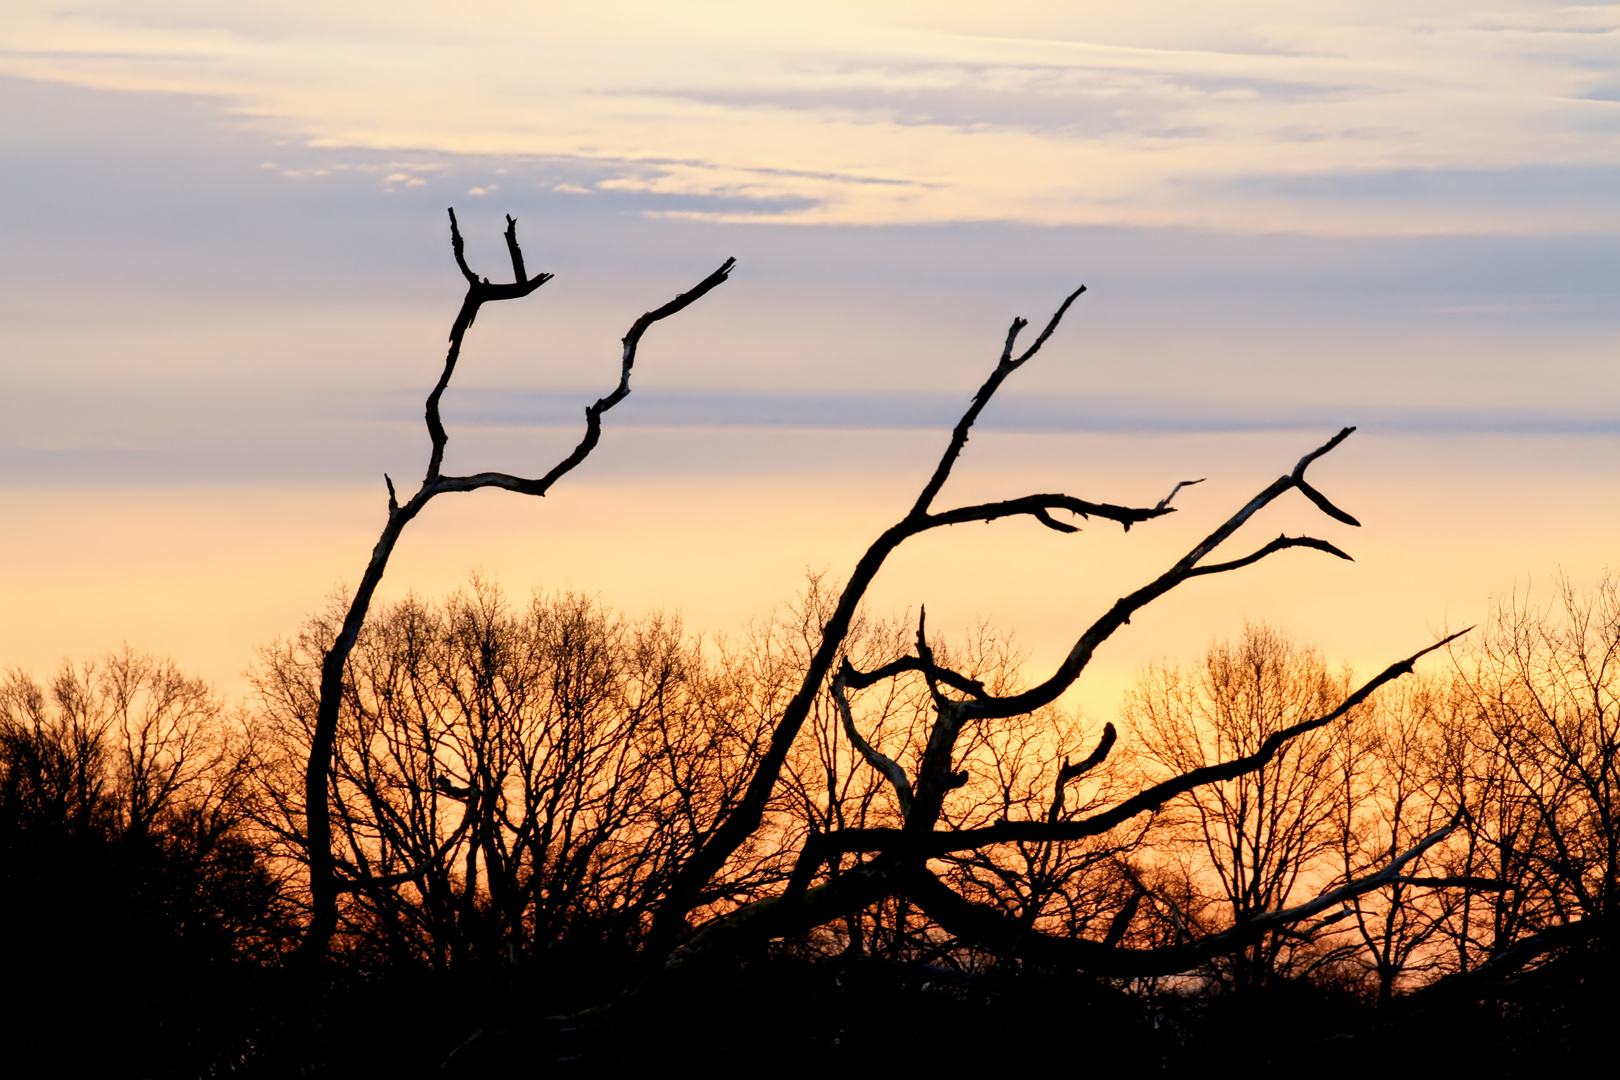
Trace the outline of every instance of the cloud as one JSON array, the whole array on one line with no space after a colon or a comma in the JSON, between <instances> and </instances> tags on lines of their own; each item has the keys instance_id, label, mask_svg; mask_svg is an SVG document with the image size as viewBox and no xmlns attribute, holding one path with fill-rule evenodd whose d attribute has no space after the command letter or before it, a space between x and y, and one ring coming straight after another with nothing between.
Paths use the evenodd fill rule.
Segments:
<instances>
[{"instance_id":1,"label":"cloud","mask_svg":"<svg viewBox=\"0 0 1620 1080\"><path fill-rule=\"evenodd\" d=\"M323 148L593 162L618 187L687 202L667 212L827 225L996 220L1054 224L1168 225L1332 233L1617 230L1616 214L1476 191L1466 212L1438 213L1432 201L1370 200L1334 181L1355 174L1513 177L1534 162L1545 174L1620 167L1620 112L1611 101L1617 38L1612 9L1511 3L1461 10L1454 4L1144 3L1124 12L1100 5L1018 0L989 16L967 4L785 2L763 5L700 0L674 5L618 0L562 8L488 2L452 11L428 4L242 3L17 0L0 72L81 86L215 95L246 121Z\"/></svg>"}]
</instances>

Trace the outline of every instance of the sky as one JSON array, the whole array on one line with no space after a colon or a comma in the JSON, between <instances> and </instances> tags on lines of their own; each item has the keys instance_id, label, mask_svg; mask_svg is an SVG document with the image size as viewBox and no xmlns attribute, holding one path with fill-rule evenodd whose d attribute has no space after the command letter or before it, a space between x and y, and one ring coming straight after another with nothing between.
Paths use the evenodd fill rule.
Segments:
<instances>
[{"instance_id":1,"label":"sky","mask_svg":"<svg viewBox=\"0 0 1620 1080\"><path fill-rule=\"evenodd\" d=\"M440 595L481 574L512 593L577 588L626 612L681 611L690 630L736 638L818 572L840 579L874 535L904 512L1016 315L1040 321L1079 283L1089 287L1056 336L986 412L944 502L1048 491L1150 505L1180 479L1210 477L1177 497L1179 513L1124 534L1101 523L1065 538L1026 521L941 531L902 551L872 591L873 613L900 616L924 603L942 633L989 619L1049 663L1103 607L1168 564L1254 492L1345 423L1359 432L1314 469L1318 484L1365 523L1350 530L1295 500L1270 509L1232 553L1305 528L1350 550L1354 564L1293 552L1157 604L1102 653L1075 701L1105 717L1146 660L1188 661L1250 620L1267 620L1366 673L1484 615L1493 595L1549 599L1557 575L1588 584L1614 562L1620 516L1620 6L1513 3L742 3L78 2L9 0L0 30L0 378L0 664L39 672L122 645L168 655L238 696L254 654L360 574L386 507L381 475L418 476L427 456L420 416L463 285L449 254L445 207L456 207L476 269L501 276L505 214L516 216L530 267L558 275L531 297L481 314L446 402L450 470L541 473L577 439L581 410L617 377L617 341L634 318L736 256L734 279L646 338L631 397L610 415L601 450L543 501L492 492L438 499L401 544L383 595Z\"/></svg>"}]
</instances>

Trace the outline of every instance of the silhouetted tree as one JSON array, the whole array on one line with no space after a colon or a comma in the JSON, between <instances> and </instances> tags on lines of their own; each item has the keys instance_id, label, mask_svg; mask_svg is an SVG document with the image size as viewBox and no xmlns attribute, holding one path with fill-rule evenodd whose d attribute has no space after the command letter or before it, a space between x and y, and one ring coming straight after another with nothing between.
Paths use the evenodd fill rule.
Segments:
<instances>
[{"instance_id":1,"label":"silhouetted tree","mask_svg":"<svg viewBox=\"0 0 1620 1080\"><path fill-rule=\"evenodd\" d=\"M1620 901L1620 582L1610 575L1585 595L1563 582L1557 612L1538 610L1517 596L1497 606L1482 639L1458 656L1445 728L1447 781L1470 812L1465 842L1452 851L1450 873L1493 887L1470 891L1445 920L1459 970L1509 974L1547 951L1602 935Z\"/></svg>"},{"instance_id":2,"label":"silhouetted tree","mask_svg":"<svg viewBox=\"0 0 1620 1080\"><path fill-rule=\"evenodd\" d=\"M891 679L852 705L846 689L834 682L814 701L802 736L784 766L781 804L767 815L778 844L798 849L806 838L845 828L902 827L909 802L888 779L914 769L927 749L921 737L934 704L924 678ZM966 781L949 795L942 811L954 829L986 825L1016 813L1073 814L1098 806L1120 783L1112 765L1091 776L1083 792L1068 792L1072 776L1054 793L1051 775L1080 753L1088 734L1077 719L1049 708L979 728L961 749ZM1031 925L1074 927L1091 925L1100 915L1099 893L1129 892L1118 860L1136 839L1112 836L1075 842L1045 842L945 858L953 885ZM812 952L962 966L975 964L973 943L956 940L902 894L853 908L812 946ZM1025 657L1011 641L982 623L962 643L931 642L935 659L996 692L1007 693L1017 683ZM809 662L835 600L817 577L756 649L788 660L778 670L796 682ZM845 656L860 667L878 667L905 653L915 632L900 621L876 620L857 614L845 643ZM870 858L858 850L828 861L829 879L860 869ZM784 701L794 688L778 678L779 694ZM871 768L871 759L889 762L881 769Z\"/></svg>"},{"instance_id":3,"label":"silhouetted tree","mask_svg":"<svg viewBox=\"0 0 1620 1080\"><path fill-rule=\"evenodd\" d=\"M348 951L441 968L470 960L513 960L591 944L625 956L633 951L666 881L728 806L759 738L739 695L759 688L705 658L674 620L658 617L627 624L580 595L538 598L523 612L511 612L498 588L476 581L471 589L432 606L411 599L383 610L362 629L347 663L330 796L338 827L339 935ZM270 827L287 859L305 860L288 774L309 756L319 692L321 658L339 611L310 624L298 639L265 649L253 677L281 765L262 779ZM759 895L770 874L760 862L741 858L721 887L732 897Z\"/></svg>"},{"instance_id":4,"label":"silhouetted tree","mask_svg":"<svg viewBox=\"0 0 1620 1080\"><path fill-rule=\"evenodd\" d=\"M453 477L440 471L449 437L442 423L440 405L455 370L465 337L483 304L528 296L553 276L545 272L528 277L514 222L509 215L505 237L515 281L502 285L473 273L465 259L463 241L452 209L450 216L453 255L469 286L449 334L449 346L439 380L427 397L424 414L431 445L426 472L416 493L400 504L391 478L385 477L388 493L387 518L367 566L330 641L323 643L320 683L304 777L303 832L308 862L310 916L299 955L306 963L321 958L335 929L340 883L332 829L334 788L331 781L346 665L395 546L405 527L438 495L492 487L540 497L592 452L601 437L601 416L627 396L639 342L651 325L677 313L726 280L735 261L731 259L687 292L637 318L623 339L620 375L615 389L586 408L586 433L574 450L542 476L530 478L493 471ZM426 858L438 857L432 851L419 853ZM420 868L403 873L420 874Z\"/></svg>"},{"instance_id":5,"label":"silhouetted tree","mask_svg":"<svg viewBox=\"0 0 1620 1080\"><path fill-rule=\"evenodd\" d=\"M993 687L937 658L919 619L914 652L864 670L851 659L851 635L863 597L888 556L906 540L944 526L1025 516L1064 534L1078 530L1053 514L1110 519L1126 528L1166 514L1181 484L1152 506L1129 507L1043 493L942 511L934 507L977 419L1006 379L1039 352L1084 287L1069 295L1028 349L1014 351L1025 320L1014 320L998 363L954 429L944 453L909 511L870 546L835 601L806 628L795 690L783 697L780 680L766 679L768 706L760 713L770 735L739 773L737 797L711 805L714 814L689 830L694 846L675 862L659 894L645 951L651 961L687 940L685 955L731 948L722 941L795 936L894 898L915 906L943 931L1002 955L1041 954L1061 963L1150 974L1173 970L1262 941L1274 926L1291 925L1396 873L1416 849L1327 896L1283 912L1262 906L1226 933L1145 952L1119 946L1130 918L1111 919L1104 940L1048 935L1032 928L1045 904L1035 900L1055 847L1108 835L1144 811L1206 784L1235 780L1265 767L1291 742L1344 717L1379 686L1409 669L1415 657L1395 665L1322 714L1274 731L1257 747L1167 779L1097 813L1064 808L1065 788L1104 761L1115 738L1110 726L1088 759L1040 782L1055 794L1047 813L1036 813L1022 767L1000 793L1008 814L967 828L953 819L952 794L972 782L974 771L961 767L980 745L1011 754L1011 742L997 742L993 726L1042 714L1080 676L1094 651L1139 609L1192 578L1234 571L1289 548L1305 547L1348 558L1320 538L1283 536L1242 557L1212 564L1214 551L1273 500L1296 490L1337 521L1358 524L1306 481L1306 469L1350 435L1347 427L1247 503L1164 574L1121 600L1082 634L1056 671L1030 687ZM451 330L446 362L425 408L431 447L426 475L415 495L401 504L389 479L388 518L365 572L343 615L314 640L321 674L312 702L279 695L308 734L302 809L283 802L286 839L302 843L307 861L309 917L301 958L319 957L338 926L340 892L373 896L378 913L392 905L398 884L417 884L436 925L467 925L487 886L498 937L510 938L527 894L502 867L521 864L529 841L507 834L503 781L512 739L466 743L441 762L433 735L389 718L395 695L417 688L393 685L394 671L379 673L378 727L356 729L352 766L338 752L346 686L357 686L349 662L394 545L406 525L439 493L494 487L538 496L587 457L601 437L601 415L626 397L638 343L651 324L676 313L728 278L732 260L677 299L638 318L626 335L618 386L587 409L586 434L576 449L541 478L496 473L447 476L440 469L448 439L439 410L469 328L483 303L527 296L550 276L528 277L511 218L505 234L515 281L497 286L471 272L452 212L452 248L469 288ZM792 821L775 814L801 732L831 692L851 745L890 788L900 817L885 824L848 824L838 810L836 767L821 822L801 798L807 831L799 842ZM914 720L906 742L917 750L908 768L861 736L851 713L852 698L892 680L921 678L931 719ZM1014 845L1034 887L1016 915L962 895L931 867L942 859L955 868L959 885L982 880L970 870L1002 867L1005 845ZM793 843L799 850L785 893L753 900L722 882L738 864L778 858ZM484 684L460 694L463 714L480 730L506 722L499 697ZM464 846L458 880L451 881L444 861ZM349 809L350 787L370 805L358 819ZM693 920L719 920L692 939ZM355 709L354 723L370 724L365 708ZM733 703L748 710L755 705L744 692ZM339 866L340 842L352 863Z\"/></svg>"},{"instance_id":6,"label":"silhouetted tree","mask_svg":"<svg viewBox=\"0 0 1620 1080\"><path fill-rule=\"evenodd\" d=\"M266 651L257 686L275 737L260 758L261 821L308 879L303 960L324 956L335 932L347 954L449 970L467 961L552 956L574 944L639 956L655 983L761 956L894 962L970 979L999 969L1067 972L1143 986L1183 972L1214 972L1231 985L1261 989L1278 975L1341 971L1374 984L1377 1002L1445 971L1498 967L1546 931L1602 916L1612 904L1613 830L1583 820L1607 781L1602 704L1591 715L1505 690L1508 652L1477 665L1472 712L1491 717L1489 745L1466 734L1459 694L1388 696L1390 715L1355 728L1382 690L1455 634L1355 685L1263 628L1209 656L1197 676L1150 675L1130 708L1132 751L1117 754L1114 725L1095 730L1057 708L1100 647L1147 605L1199 577L1236 572L1293 547L1349 558L1324 538L1286 535L1226 558L1227 543L1275 501L1295 491L1335 521L1356 526L1306 475L1355 430L1343 428L1235 511L1160 575L1115 602L1079 634L1056 668L1030 679L1010 641L984 628L953 645L909 625L868 618L862 601L889 556L908 540L944 526L1025 517L1063 534L1080 531L1071 518L1111 520L1127 530L1167 514L1184 481L1158 501L1129 507L1052 493L937 509L972 428L1007 378L1036 356L1084 289L1069 295L1030 346L1016 349L1025 321L1013 320L998 362L961 417L912 506L871 544L838 590L817 579L795 608L739 643L700 649L672 622L624 623L576 597L540 602L519 618L485 587L438 606L410 601L367 623L372 598L402 529L439 493L490 487L541 495L595 449L604 412L624 399L641 335L727 279L732 262L630 327L616 389L588 408L582 442L544 477L440 473L447 437L438 409L480 305L529 294L548 276L527 277L510 218L506 236L515 282L494 286L468 269L453 214L452 245L468 286L440 379L428 397L429 468L417 493L401 504L389 479L389 517L358 589L295 641ZM1576 654L1557 677L1597 688L1590 633L1581 647L1544 638L1529 649ZM1486 896L1496 925L1484 962L1476 938Z\"/></svg>"},{"instance_id":7,"label":"silhouetted tree","mask_svg":"<svg viewBox=\"0 0 1620 1080\"><path fill-rule=\"evenodd\" d=\"M247 967L279 958L296 928L277 877L253 834L246 798L251 748L248 733L209 687L160 661L124 650L95 663L65 667L45 686L15 670L0 681L0 921L10 929L5 966L11 993L2 1024L12 1061L79 1075L197 1075L224 1054L242 1052L241 1015L228 1004ZM108 1002L94 1013L95 1038L86 1038L85 999Z\"/></svg>"},{"instance_id":8,"label":"silhouetted tree","mask_svg":"<svg viewBox=\"0 0 1620 1080\"><path fill-rule=\"evenodd\" d=\"M1264 766L1223 781L1196 786L1166 803L1153 837L1154 857L1173 860L1188 882L1185 892L1195 906L1177 913L1185 919L1184 932L1206 934L1235 928L1253 918L1287 906L1334 876L1333 863L1342 833L1335 829L1336 774L1349 758L1347 739L1369 709L1364 706L1346 714L1343 723L1309 730L1286 742ZM1122 714L1153 777L1181 775L1258 752L1271 737L1332 710L1349 692L1348 674L1331 674L1320 655L1262 624L1248 624L1239 641L1214 644L1198 667L1189 672L1166 665L1150 669L1127 697ZM1315 937L1282 927L1217 960L1221 977L1236 988L1259 989L1278 974L1299 975L1326 959ZM1399 856L1404 848L1382 855L1365 873Z\"/></svg>"},{"instance_id":9,"label":"silhouetted tree","mask_svg":"<svg viewBox=\"0 0 1620 1080\"><path fill-rule=\"evenodd\" d=\"M1427 676L1388 688L1376 697L1346 734L1346 747L1338 762L1338 804L1336 816L1342 875L1349 880L1393 858L1445 824L1465 804L1464 793L1446 782L1444 736L1451 706L1450 688L1443 678ZM1349 962L1366 973L1375 1002L1382 1008L1390 1005L1398 986L1420 985L1454 969L1444 947L1443 927L1479 888L1494 889L1495 882L1458 876L1448 869L1468 843L1467 824L1413 863L1406 874L1376 890L1354 897L1348 908L1355 946Z\"/></svg>"},{"instance_id":10,"label":"silhouetted tree","mask_svg":"<svg viewBox=\"0 0 1620 1080\"><path fill-rule=\"evenodd\" d=\"M1040 494L946 510L933 509L975 422L1003 382L1037 353L1083 290L1075 290L1028 349L1014 352L1024 320L1014 320L999 362L955 428L941 459L909 511L870 546L837 598L814 621L799 686L773 719L771 737L742 798L675 876L656 916L646 953L654 963L680 946L671 963L682 968L707 955L728 955L755 942L797 936L881 903L903 899L946 933L995 955L1105 973L1144 976L1182 971L1245 948L1387 882L1452 830L1448 823L1379 869L1287 908L1256 906L1239 926L1191 940L1149 949L1120 945L1131 917L1111 920L1090 938L1047 934L1007 912L953 888L942 867L984 858L997 865L1006 846L1072 843L1098 838L1196 788L1238 779L1269 766L1290 743L1340 720L1438 644L1392 666L1320 713L1277 728L1255 745L1162 780L1095 812L1067 812L1060 803L1038 814L1027 800L1002 819L953 828L949 801L974 778L963 765L974 745L996 724L1041 714L1078 678L1097 648L1145 605L1193 578L1238 570L1280 551L1303 546L1348 559L1337 547L1317 538L1283 536L1228 562L1208 562L1220 546L1273 500L1296 490L1337 521L1357 524L1306 481L1306 469L1350 435L1349 427L1303 457L1292 470L1264 489L1161 576L1120 600L1079 637L1057 669L1033 686L997 689L940 659L919 620L913 651L865 671L851 661L849 647L864 594L889 555L908 539L943 526L1026 516L1065 534L1078 528L1053 516L1060 512L1115 521L1126 528L1165 515L1180 484L1156 504L1137 508L1092 502L1062 494ZM912 732L888 745L919 748L905 764L865 738L852 718L845 725L851 745L888 786L899 818L894 824L834 825L807 835L785 893L735 910L707 902L709 884L736 853L771 828L770 816L800 739L828 688L858 716L859 694L897 679L921 679L929 705ZM1105 761L1115 738L1110 725L1085 761L1053 770L1042 784L1055 792Z\"/></svg>"}]
</instances>

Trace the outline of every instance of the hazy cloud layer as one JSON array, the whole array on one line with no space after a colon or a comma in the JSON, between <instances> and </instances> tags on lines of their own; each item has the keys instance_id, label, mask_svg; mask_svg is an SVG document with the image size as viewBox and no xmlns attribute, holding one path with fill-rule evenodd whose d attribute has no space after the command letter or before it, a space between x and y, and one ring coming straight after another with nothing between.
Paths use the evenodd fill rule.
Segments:
<instances>
[{"instance_id":1,"label":"hazy cloud layer","mask_svg":"<svg viewBox=\"0 0 1620 1080\"><path fill-rule=\"evenodd\" d=\"M616 342L631 319L735 254L741 270L720 294L650 337L631 400L612 417L623 428L918 429L944 427L985 373L1013 314L1039 319L1077 283L1091 287L1060 334L985 418L987 428L1027 431L1234 431L1361 424L1387 432L1614 435L1619 414L1620 240L1602 235L1329 237L1203 230L962 223L875 228L709 220L760 206L740 196L601 189L606 165L577 158L314 147L235 121L210 97L114 92L0 78L0 160L9 184L0 219L11 256L0 270L0 340L8 391L0 403L0 461L17 478L371 477L412 467L419 454L421 393L432 381L461 284L448 254L444 206L459 207L475 266L503 273L502 214L515 213L533 265L559 274L533 299L482 315L446 407L457 443L518 467L565 440L583 405L616 377ZM1292 184L1334 188L1325 198L1351 200L1367 175L1247 179L1253 198L1285 199ZM1443 200L1478 179L1428 170L1401 181ZM1487 174L1535 190L1541 165ZM1607 173L1565 170L1603 198Z\"/></svg>"},{"instance_id":2,"label":"hazy cloud layer","mask_svg":"<svg viewBox=\"0 0 1620 1080\"><path fill-rule=\"evenodd\" d=\"M1620 201L1605 194L1620 162L1620 10L1614 5L1387 3L1078 4L1053 0L984 5L950 2L774 2L607 0L590 4L317 2L301 0L223 5L199 0L13 0L0 43L0 73L87 87L208 94L295 143L386 152L438 152L561 161L554 185L586 198L630 192L657 198L662 212L717 219L880 224L981 220L1361 233L1605 231L1620 229ZM388 187L418 181L407 159L374 179Z\"/></svg>"}]
</instances>

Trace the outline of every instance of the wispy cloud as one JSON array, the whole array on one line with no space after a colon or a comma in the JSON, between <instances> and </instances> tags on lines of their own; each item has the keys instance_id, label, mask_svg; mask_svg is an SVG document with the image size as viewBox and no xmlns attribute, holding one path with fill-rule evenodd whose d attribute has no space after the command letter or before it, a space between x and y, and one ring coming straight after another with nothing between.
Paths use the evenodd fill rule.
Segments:
<instances>
[{"instance_id":1,"label":"wispy cloud","mask_svg":"<svg viewBox=\"0 0 1620 1080\"><path fill-rule=\"evenodd\" d=\"M1620 21L1615 5L1545 8L1522 1L1469 11L1450 4L1144 3L1123 13L1105 5L1018 1L989 16L964 3L783 2L766 5L697 0L677 5L615 0L586 5L355 3L239 3L16 0L0 44L0 73L104 88L210 94L290 137L324 147L582 159L602 167L597 185L727 204L675 211L734 219L866 224L979 220L1167 225L1347 233L1620 231L1620 201L1589 191L1537 199L1482 180L1468 200L1409 198L1381 177L1509 174L1533 163L1554 190L1562 170L1582 177L1620 167L1620 105L1613 101Z\"/></svg>"}]
</instances>

